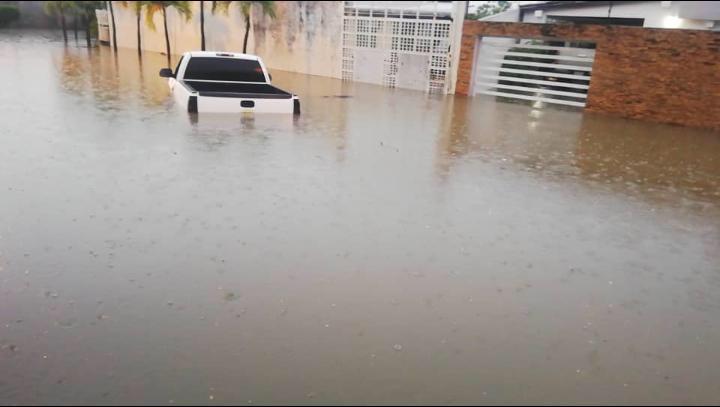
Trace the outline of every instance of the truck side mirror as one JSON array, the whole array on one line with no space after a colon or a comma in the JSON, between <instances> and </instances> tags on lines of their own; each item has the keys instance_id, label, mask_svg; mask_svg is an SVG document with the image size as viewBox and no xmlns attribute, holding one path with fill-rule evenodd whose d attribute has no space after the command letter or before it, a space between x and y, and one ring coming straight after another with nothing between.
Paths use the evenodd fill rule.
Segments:
<instances>
[{"instance_id":1,"label":"truck side mirror","mask_svg":"<svg viewBox=\"0 0 720 407\"><path fill-rule=\"evenodd\" d=\"M269 81L272 81L272 74L268 72Z\"/></svg>"},{"instance_id":2,"label":"truck side mirror","mask_svg":"<svg viewBox=\"0 0 720 407\"><path fill-rule=\"evenodd\" d=\"M175 76L170 68L162 68L159 72L159 76L165 78L174 78Z\"/></svg>"}]
</instances>

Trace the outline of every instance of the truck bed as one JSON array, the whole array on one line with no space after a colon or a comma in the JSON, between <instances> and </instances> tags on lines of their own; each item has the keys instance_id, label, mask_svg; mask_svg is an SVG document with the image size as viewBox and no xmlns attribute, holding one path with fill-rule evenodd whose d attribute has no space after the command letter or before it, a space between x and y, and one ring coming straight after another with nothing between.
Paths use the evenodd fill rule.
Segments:
<instances>
[{"instance_id":1,"label":"truck bed","mask_svg":"<svg viewBox=\"0 0 720 407\"><path fill-rule=\"evenodd\" d=\"M266 83L245 83L223 82L210 82L187 80L181 80L182 84L193 91L197 91L200 96L211 97L237 98L258 99L288 99L293 98L291 94Z\"/></svg>"}]
</instances>

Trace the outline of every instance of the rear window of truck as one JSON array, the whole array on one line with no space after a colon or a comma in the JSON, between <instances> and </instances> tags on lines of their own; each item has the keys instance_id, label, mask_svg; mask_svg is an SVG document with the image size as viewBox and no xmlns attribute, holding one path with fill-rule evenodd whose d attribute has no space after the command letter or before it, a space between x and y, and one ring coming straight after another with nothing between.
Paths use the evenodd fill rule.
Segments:
<instances>
[{"instance_id":1,"label":"rear window of truck","mask_svg":"<svg viewBox=\"0 0 720 407\"><path fill-rule=\"evenodd\" d=\"M191 80L206 80L223 81L246 82L266 82L265 77L258 61L230 58L200 57L191 57L185 70L184 79Z\"/></svg>"}]
</instances>

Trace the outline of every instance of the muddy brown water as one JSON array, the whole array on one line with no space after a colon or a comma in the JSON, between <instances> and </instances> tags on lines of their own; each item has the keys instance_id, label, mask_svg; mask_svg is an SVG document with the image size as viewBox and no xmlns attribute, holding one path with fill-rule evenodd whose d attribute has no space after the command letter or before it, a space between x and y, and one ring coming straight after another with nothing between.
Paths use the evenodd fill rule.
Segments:
<instances>
[{"instance_id":1,"label":"muddy brown water","mask_svg":"<svg viewBox=\"0 0 720 407\"><path fill-rule=\"evenodd\" d=\"M720 133L479 99L442 97L275 71L275 84L302 97L301 117L188 116L174 105L163 80L156 76L164 57L147 52L140 63L134 51L64 47L54 33L4 31L0 33L0 314L0 404L279 403L539 403L543 402L718 403L720 392Z\"/></svg>"}]
</instances>

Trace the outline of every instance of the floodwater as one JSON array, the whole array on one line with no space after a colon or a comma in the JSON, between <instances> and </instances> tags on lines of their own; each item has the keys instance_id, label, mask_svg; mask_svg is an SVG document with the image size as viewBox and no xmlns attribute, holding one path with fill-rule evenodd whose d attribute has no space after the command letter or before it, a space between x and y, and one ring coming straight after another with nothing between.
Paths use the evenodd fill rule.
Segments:
<instances>
[{"instance_id":1,"label":"floodwater","mask_svg":"<svg viewBox=\"0 0 720 407\"><path fill-rule=\"evenodd\" d=\"M116 57L106 48L63 47L55 33L1 31L0 36L0 382L0 404L281 403L538 403L543 402L718 403L720 394L720 133L479 99L444 97L274 71L275 83L302 97L302 116L190 117L173 104L164 81L156 75L165 58L123 50Z\"/></svg>"}]
</instances>

